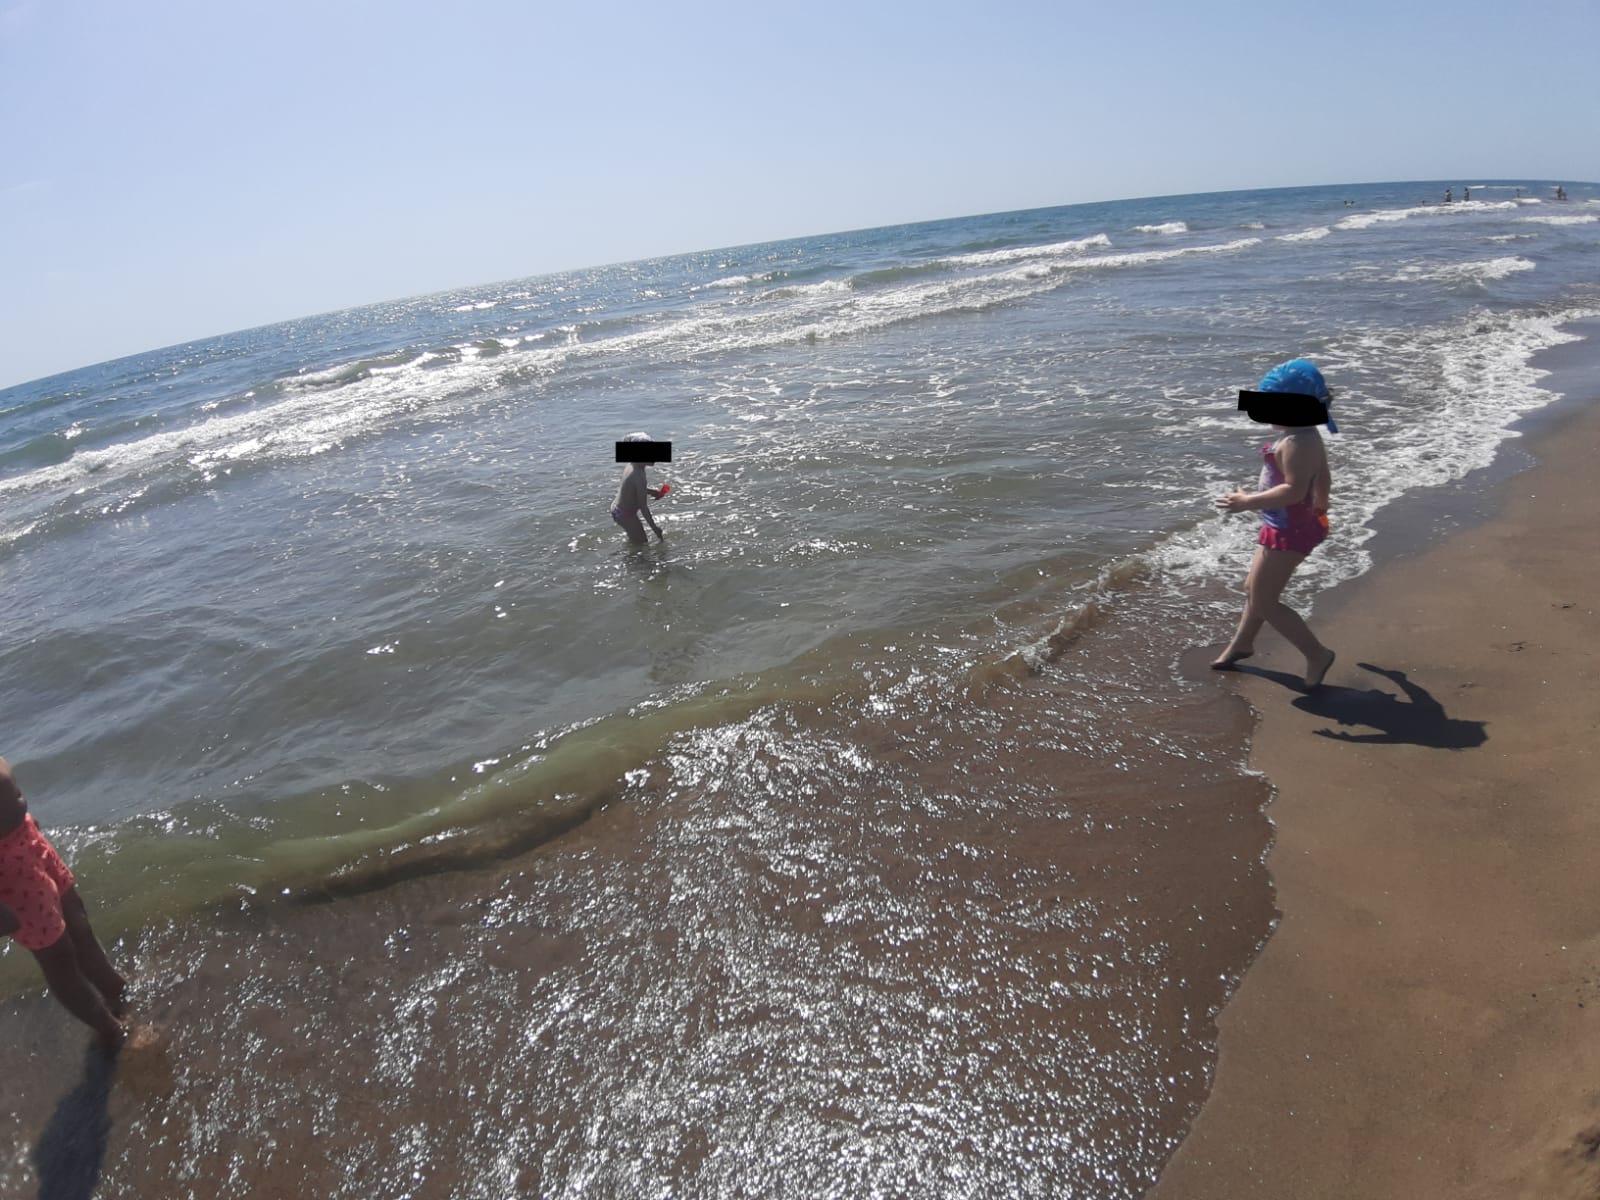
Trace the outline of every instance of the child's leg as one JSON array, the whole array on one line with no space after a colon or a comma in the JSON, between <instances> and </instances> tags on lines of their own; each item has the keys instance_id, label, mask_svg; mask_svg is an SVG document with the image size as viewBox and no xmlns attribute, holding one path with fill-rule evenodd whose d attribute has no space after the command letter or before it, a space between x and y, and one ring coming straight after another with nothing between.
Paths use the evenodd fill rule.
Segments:
<instances>
[{"instance_id":1,"label":"child's leg","mask_svg":"<svg viewBox=\"0 0 1600 1200\"><path fill-rule=\"evenodd\" d=\"M111 1012L118 1017L123 1016L123 998L127 984L126 979L113 967L94 933L84 905L74 886L61 897L62 910L81 971L103 996Z\"/></svg>"},{"instance_id":2,"label":"child's leg","mask_svg":"<svg viewBox=\"0 0 1600 1200\"><path fill-rule=\"evenodd\" d=\"M1321 643L1298 614L1281 602L1280 596L1290 576L1306 555L1283 551L1270 551L1263 549L1261 567L1254 574L1254 584L1250 594L1250 607L1276 629L1304 655L1307 661L1306 683L1310 686L1318 685L1333 660L1335 654Z\"/></svg>"},{"instance_id":3,"label":"child's leg","mask_svg":"<svg viewBox=\"0 0 1600 1200\"><path fill-rule=\"evenodd\" d=\"M1306 556L1286 551L1270 551L1263 548L1259 551L1263 560L1254 575L1249 592L1249 608L1258 619L1264 619L1309 658L1325 650L1298 615L1281 602L1281 594L1294 570Z\"/></svg>"},{"instance_id":4,"label":"child's leg","mask_svg":"<svg viewBox=\"0 0 1600 1200\"><path fill-rule=\"evenodd\" d=\"M618 522L625 530L631 543L638 544L648 544L648 539L641 520L635 511L634 513L624 513L616 518Z\"/></svg>"},{"instance_id":5,"label":"child's leg","mask_svg":"<svg viewBox=\"0 0 1600 1200\"><path fill-rule=\"evenodd\" d=\"M1255 639L1265 621L1264 617L1256 613L1249 601L1250 595L1254 592L1257 578L1266 550L1258 545L1245 584L1247 601L1234 635L1228 645L1213 665L1221 666L1252 654Z\"/></svg>"},{"instance_id":6,"label":"child's leg","mask_svg":"<svg viewBox=\"0 0 1600 1200\"><path fill-rule=\"evenodd\" d=\"M99 991L84 974L80 966L76 947L70 933L63 933L62 937L48 947L33 951L51 992L62 1006L99 1035L102 1048L109 1052L119 1049L126 1035L123 1026L113 1015Z\"/></svg>"}]
</instances>

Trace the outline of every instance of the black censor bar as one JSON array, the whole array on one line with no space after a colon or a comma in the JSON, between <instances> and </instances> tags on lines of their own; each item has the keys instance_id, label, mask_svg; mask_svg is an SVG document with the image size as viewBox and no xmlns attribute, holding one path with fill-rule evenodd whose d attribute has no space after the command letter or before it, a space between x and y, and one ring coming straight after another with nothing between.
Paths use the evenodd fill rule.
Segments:
<instances>
[{"instance_id":1,"label":"black censor bar","mask_svg":"<svg viewBox=\"0 0 1600 1200\"><path fill-rule=\"evenodd\" d=\"M643 463L647 464L666 463L671 461L671 441L618 441L616 445L616 462L621 463Z\"/></svg>"},{"instance_id":2,"label":"black censor bar","mask_svg":"<svg viewBox=\"0 0 1600 1200\"><path fill-rule=\"evenodd\" d=\"M1329 416L1327 404L1312 394L1240 390L1238 408L1246 411L1253 422L1289 426L1310 426L1326 424Z\"/></svg>"}]
</instances>

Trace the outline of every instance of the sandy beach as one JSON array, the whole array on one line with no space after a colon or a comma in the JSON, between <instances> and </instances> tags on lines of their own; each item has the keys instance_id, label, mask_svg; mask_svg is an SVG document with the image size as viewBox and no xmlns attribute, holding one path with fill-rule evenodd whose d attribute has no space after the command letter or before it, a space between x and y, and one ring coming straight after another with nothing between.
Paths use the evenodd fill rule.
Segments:
<instances>
[{"instance_id":1,"label":"sandy beach","mask_svg":"<svg viewBox=\"0 0 1600 1200\"><path fill-rule=\"evenodd\" d=\"M1282 920L1221 1017L1214 1092L1150 1196L1157 1200L1265 1197L1593 1197L1600 1194L1600 811L1596 773L1600 565L1593 469L1600 452L1600 406L1576 403L1600 396L1600 368L1592 339L1549 355L1550 387L1567 395L1566 410L1524 442L1539 464L1499 485L1502 510L1490 521L1384 565L1324 598L1312 623L1340 655L1322 691L1308 698L1298 690L1299 656L1270 633L1236 687L1262 713L1251 760L1278 788L1268 812L1277 833L1269 861Z\"/></svg>"}]
</instances>

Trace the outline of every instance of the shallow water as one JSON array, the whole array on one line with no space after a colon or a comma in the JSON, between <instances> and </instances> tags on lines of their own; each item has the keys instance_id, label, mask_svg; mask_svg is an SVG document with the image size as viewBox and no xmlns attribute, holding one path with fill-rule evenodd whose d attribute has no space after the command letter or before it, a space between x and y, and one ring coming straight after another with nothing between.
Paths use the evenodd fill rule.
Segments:
<instances>
[{"instance_id":1,"label":"shallow water","mask_svg":"<svg viewBox=\"0 0 1600 1200\"><path fill-rule=\"evenodd\" d=\"M1061 664L996 678L962 697L928 686L867 724L856 700L765 705L746 718L682 735L606 808L542 852L330 900L258 902L143 936L141 1010L173 1031L166 1059L132 1056L123 1071L142 1097L118 1117L102 1196L141 1195L158 1179L174 1194L465 1195L1139 1195L1205 1094L1213 1015L1269 925L1263 780L1240 781L1237 763L1247 715L1207 685L1166 686L1129 645L1122 694L1099 698L1126 718L1098 731L1091 753L1075 751L1086 682ZM61 1082L37 1068L9 1106L23 1130L49 1108ZM60 1019L34 1004L22 1020L50 1045L34 1062L72 1061ZM1165 713L1159 737L1140 732L1153 704Z\"/></svg>"}]
</instances>

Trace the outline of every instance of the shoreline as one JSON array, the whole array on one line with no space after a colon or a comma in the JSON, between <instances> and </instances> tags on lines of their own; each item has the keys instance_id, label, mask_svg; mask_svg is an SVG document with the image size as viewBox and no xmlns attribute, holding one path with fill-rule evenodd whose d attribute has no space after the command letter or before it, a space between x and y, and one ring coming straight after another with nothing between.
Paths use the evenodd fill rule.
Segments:
<instances>
[{"instance_id":1,"label":"shoreline","mask_svg":"<svg viewBox=\"0 0 1600 1200\"><path fill-rule=\"evenodd\" d=\"M1275 783L1269 861L1280 921L1221 1014L1212 1092L1148 1197L1152 1200L1263 1197L1592 1197L1600 1187L1600 898L1591 881L1600 843L1593 744L1600 720L1594 661L1600 638L1600 550L1593 522L1593 464L1600 451L1600 323L1583 322L1586 338L1535 357L1560 399L1522 426L1528 435L1449 505L1427 503L1379 532L1375 569L1319 597L1312 625L1341 655L1317 697L1297 691L1298 655L1271 633L1234 687L1260 714L1249 761Z\"/></svg>"},{"instance_id":2,"label":"shoreline","mask_svg":"<svg viewBox=\"0 0 1600 1200\"><path fill-rule=\"evenodd\" d=\"M760 1190L722 1148L762 1145L759 1173L836 1189L845 1151L905 1192L910 1172L984 1193L1097 1190L1062 1184L1068 1161L1035 1153L1045 1135L1069 1138L1118 1164L1146 1164L1122 1195L1138 1194L1228 1072L1230 1006L1221 1010L1222 1064L1212 1023L1226 993L1256 973L1275 913L1266 855L1283 802L1267 808L1270 774L1240 777L1260 692L1278 692L1286 650L1263 640L1264 676L1224 687L1207 671L1161 727L1207 731L1173 767L1174 790L1072 766L1050 738L1089 687L1070 670L996 681L989 720L947 723L938 704L865 742L872 793L825 788L792 773L833 753L824 714L744 727L736 744L701 740L678 752L709 764L756 763L747 785L673 786L660 770L551 844L319 903L236 900L203 936L183 920L144 930L129 943L152 983L141 1012L174 1032L165 1059L125 1059L111 1089L91 1069L69 1094L83 1035L38 993L9 1006L16 1032L8 1060L17 1139L0 1171L0 1191L25 1190L54 1146L106 1165L105 1195L143 1194L154 1180L185 1180L194 1195L288 1189L317 1194L418 1194L528 1193L583 1177L621 1184L639 1164L664 1163L675 1188ZM1526 437L1457 487L1405 499L1383 518L1393 535L1370 574L1386 579L1408 536L1425 543L1471 495L1493 508L1495 473L1516 481ZM1143 1103L1114 1104L1116 1029L1144 1029L1140 1053L1167 1055L1167 1097L1183 1111L1157 1127ZM1350 636L1336 669L1371 687L1357 660L1415 671L1463 728L1487 719L1490 742L1457 758L1501 750L1499 723L1398 656L1385 658ZM1135 627L1100 625L1101 651L1124 661L1130 698L1171 669ZM1102 972L1135 970L1099 945L1131 923L1168 954L1147 987L1099 983ZM472 1157L486 1127L512 1148L492 1173ZM897 1126L910 1105L932 1095L943 1125ZM1529 420L1560 426L1583 406L1560 400ZM1319 596L1318 630L1334 620L1344 587ZM1262 1195L1297 1194L1267 1160ZM1353 839L1372 822L1335 820L1333 833ZM1113 1006L1117 997L1153 997L1153 1005ZM1220 764L1209 784L1193 774L1202 763ZM839 1068L871 1067L839 1086ZM374 1081L398 1099L373 1104ZM1171 1054L1150 1029L1175 1036ZM1246 1194L1224 1177L1220 1195Z\"/></svg>"}]
</instances>

